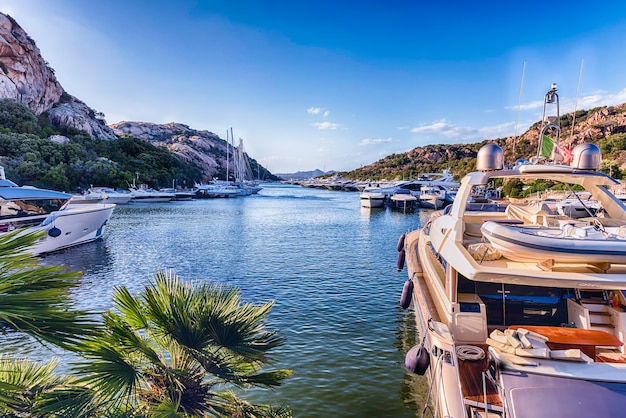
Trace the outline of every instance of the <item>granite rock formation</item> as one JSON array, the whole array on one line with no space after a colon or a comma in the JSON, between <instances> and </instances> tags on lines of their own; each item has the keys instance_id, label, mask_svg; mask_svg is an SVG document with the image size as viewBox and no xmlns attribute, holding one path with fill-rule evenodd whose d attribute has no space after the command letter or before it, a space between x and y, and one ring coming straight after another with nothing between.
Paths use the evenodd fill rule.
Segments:
<instances>
[{"instance_id":1,"label":"granite rock formation","mask_svg":"<svg viewBox=\"0 0 626 418\"><path fill-rule=\"evenodd\" d=\"M65 92L63 88L56 78L53 70L43 58L35 42L19 25L14 19L7 15L0 13L0 97L9 98L26 105L37 115L47 112L52 123L56 125L66 125L86 132L94 139L116 139L115 135L98 113L79 100Z\"/></svg>"}]
</instances>

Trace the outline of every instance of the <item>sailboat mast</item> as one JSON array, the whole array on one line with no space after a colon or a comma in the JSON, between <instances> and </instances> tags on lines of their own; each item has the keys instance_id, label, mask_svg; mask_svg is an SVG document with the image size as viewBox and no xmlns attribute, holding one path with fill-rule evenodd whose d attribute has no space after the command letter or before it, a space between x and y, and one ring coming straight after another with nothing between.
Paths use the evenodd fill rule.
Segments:
<instances>
[{"instance_id":1,"label":"sailboat mast","mask_svg":"<svg viewBox=\"0 0 626 418\"><path fill-rule=\"evenodd\" d=\"M226 176L225 180L228 181L229 173L229 163L230 159L229 156L229 132L227 128L226 143L226 151L227 156L226 161Z\"/></svg>"},{"instance_id":2,"label":"sailboat mast","mask_svg":"<svg viewBox=\"0 0 626 418\"><path fill-rule=\"evenodd\" d=\"M232 127L230 129L230 135L231 145L233 150L232 154L233 162L233 170L234 176L235 178L237 174L236 170L237 170L235 159L235 154L234 137Z\"/></svg>"},{"instance_id":3,"label":"sailboat mast","mask_svg":"<svg viewBox=\"0 0 626 418\"><path fill-rule=\"evenodd\" d=\"M515 133L513 145L513 153L512 151L513 161L517 160L516 159L516 148L518 136L519 115L521 107L522 94L526 65L526 61L524 60L522 72L522 76L521 81L518 102L518 106L515 127Z\"/></svg>"},{"instance_id":4,"label":"sailboat mast","mask_svg":"<svg viewBox=\"0 0 626 418\"><path fill-rule=\"evenodd\" d=\"M574 128L575 124L577 107L579 94L580 86L582 77L584 61L584 56L581 60L580 72L579 75L578 84L575 103L572 122L570 138L573 138L574 132Z\"/></svg>"}]
</instances>

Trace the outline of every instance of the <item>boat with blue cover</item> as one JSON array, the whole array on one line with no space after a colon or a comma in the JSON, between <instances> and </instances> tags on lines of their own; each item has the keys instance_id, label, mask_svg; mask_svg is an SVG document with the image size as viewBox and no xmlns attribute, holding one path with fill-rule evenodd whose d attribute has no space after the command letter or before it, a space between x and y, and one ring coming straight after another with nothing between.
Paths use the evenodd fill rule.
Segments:
<instances>
[{"instance_id":1,"label":"boat with blue cover","mask_svg":"<svg viewBox=\"0 0 626 418\"><path fill-rule=\"evenodd\" d=\"M0 234L6 233L20 229L26 232L42 231L45 235L28 251L36 255L47 253L93 241L102 238L107 224L115 208L114 204L95 203L75 204L70 203L73 195L56 191L25 186L19 186L5 177L4 168L0 167Z\"/></svg>"}]
</instances>

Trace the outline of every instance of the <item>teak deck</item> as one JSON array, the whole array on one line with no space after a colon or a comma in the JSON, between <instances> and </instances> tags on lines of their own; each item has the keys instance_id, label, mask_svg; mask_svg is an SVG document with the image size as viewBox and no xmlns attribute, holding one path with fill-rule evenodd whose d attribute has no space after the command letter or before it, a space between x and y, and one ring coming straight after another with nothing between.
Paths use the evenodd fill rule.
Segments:
<instances>
[{"instance_id":1,"label":"teak deck","mask_svg":"<svg viewBox=\"0 0 626 418\"><path fill-rule=\"evenodd\" d=\"M483 390L483 381L482 372L487 371L489 361L485 358L481 360L459 360L458 367L463 394L466 404L476 406L485 407L485 394L488 406L495 407L494 409L500 409L502 406L502 402L496 387L486 378L485 383L486 395ZM487 344L479 345L486 352L488 348Z\"/></svg>"}]
</instances>

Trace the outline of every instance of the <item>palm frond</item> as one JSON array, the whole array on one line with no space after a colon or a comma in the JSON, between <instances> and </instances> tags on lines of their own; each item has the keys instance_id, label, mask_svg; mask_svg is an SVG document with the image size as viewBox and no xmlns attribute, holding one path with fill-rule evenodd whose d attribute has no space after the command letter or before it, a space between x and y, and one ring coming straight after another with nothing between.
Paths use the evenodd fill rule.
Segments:
<instances>
[{"instance_id":1,"label":"palm frond","mask_svg":"<svg viewBox=\"0 0 626 418\"><path fill-rule=\"evenodd\" d=\"M97 399L96 393L86 386L68 385L66 384L41 395L35 407L31 412L36 413L43 417L85 418L90 417L101 417L104 415L103 406L96 401Z\"/></svg>"},{"instance_id":2,"label":"palm frond","mask_svg":"<svg viewBox=\"0 0 626 418\"><path fill-rule=\"evenodd\" d=\"M213 415L223 417L254 418L292 418L292 411L286 406L274 407L270 405L261 405L251 403L240 398L232 392L218 392L212 394L210 405Z\"/></svg>"},{"instance_id":3,"label":"palm frond","mask_svg":"<svg viewBox=\"0 0 626 418\"><path fill-rule=\"evenodd\" d=\"M59 377L55 375L54 371L60 360L54 359L47 363L39 363L24 359L13 359L4 355L0 359L0 413L5 416L9 413L42 413L41 407L51 395L69 385L71 381L67 378ZM63 414L58 415L60 410L48 407L46 416L67 416Z\"/></svg>"},{"instance_id":4,"label":"palm frond","mask_svg":"<svg viewBox=\"0 0 626 418\"><path fill-rule=\"evenodd\" d=\"M87 312L74 309L69 291L78 285L81 276L80 272L69 272L59 266L42 266L37 259L25 252L38 238L41 234L20 234L24 231L14 231L10 233L0 235L0 297L3 301L0 305L0 329L21 331L28 334L41 342L48 342L67 349L77 349L77 345L86 337L96 332L98 325Z\"/></svg>"},{"instance_id":5,"label":"palm frond","mask_svg":"<svg viewBox=\"0 0 626 418\"><path fill-rule=\"evenodd\" d=\"M115 309L119 311L129 325L136 329L147 329L149 326L147 319L144 314L140 301L132 296L126 287L118 287L114 289L113 298L113 305Z\"/></svg>"},{"instance_id":6,"label":"palm frond","mask_svg":"<svg viewBox=\"0 0 626 418\"><path fill-rule=\"evenodd\" d=\"M273 303L257 305L243 303L238 289L206 283L184 282L173 272L158 271L151 282L135 297L124 287L115 289L113 309L104 314L104 332L89 340L85 352L86 361L78 364L78 370L89 375L79 381L95 391L108 394L106 400L114 401L114 407L124 411L124 406L142 416L184 417L191 416L265 416L271 408L252 404L234 397L217 395L212 392L213 387L238 386L275 387L292 373L288 370L260 371L268 361L268 351L284 343L284 339L265 329L265 321Z\"/></svg>"},{"instance_id":7,"label":"palm frond","mask_svg":"<svg viewBox=\"0 0 626 418\"><path fill-rule=\"evenodd\" d=\"M134 393L139 382L141 373L136 364L130 360L126 354L121 352L115 348L105 343L97 347L91 347L89 353L85 353L87 360L74 363L74 370L83 376L77 381L88 386L98 393L100 398L104 400L111 400L117 398L121 398L121 402L125 402L127 398Z\"/></svg>"}]
</instances>

